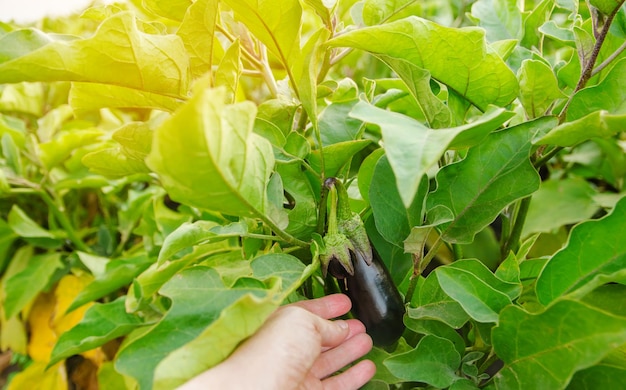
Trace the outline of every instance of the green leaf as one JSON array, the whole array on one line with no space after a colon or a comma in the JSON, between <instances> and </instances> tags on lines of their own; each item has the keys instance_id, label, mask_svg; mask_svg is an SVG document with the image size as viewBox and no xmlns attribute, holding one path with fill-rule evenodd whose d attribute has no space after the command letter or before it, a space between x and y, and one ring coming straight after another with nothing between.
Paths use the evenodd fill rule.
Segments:
<instances>
[{"instance_id":1,"label":"green leaf","mask_svg":"<svg viewBox=\"0 0 626 390\"><path fill-rule=\"evenodd\" d=\"M58 40L37 30L17 30L0 37L0 47L7 48L0 52L0 83L13 83L23 81L81 81L117 85L170 96L186 96L188 88L188 59L180 39L174 36L162 36L141 32L134 17L130 12L121 12L105 20L92 37L83 39L67 38Z\"/></svg>"},{"instance_id":2,"label":"green leaf","mask_svg":"<svg viewBox=\"0 0 626 390\"><path fill-rule=\"evenodd\" d=\"M5 318L9 319L17 314L39 294L48 284L51 278L57 270L64 267L60 253L48 253L39 255L31 256L26 259L26 264L22 270L6 279L3 284L4 290L4 300L3 305Z\"/></svg>"},{"instance_id":3,"label":"green leaf","mask_svg":"<svg viewBox=\"0 0 626 390\"><path fill-rule=\"evenodd\" d=\"M568 390L582 390L605 389L617 389L626 388L626 367L618 367L608 364L601 363L599 364L577 372L576 373L567 387Z\"/></svg>"},{"instance_id":4,"label":"green leaf","mask_svg":"<svg viewBox=\"0 0 626 390\"><path fill-rule=\"evenodd\" d=\"M621 0L589 0L591 5L599 10L603 13L607 15L613 14L617 8L621 6L624 2Z\"/></svg>"},{"instance_id":5,"label":"green leaf","mask_svg":"<svg viewBox=\"0 0 626 390\"><path fill-rule=\"evenodd\" d=\"M227 288L216 271L210 268L200 266L187 269L179 273L161 288L160 293L172 300L170 309L161 320L141 335L122 347L117 356L116 368L119 372L136 378L141 389L147 389L152 388L154 371L162 360L166 358L169 354L200 336L204 330L218 319L223 310L230 306L243 296L251 293L262 298L267 294L266 290L255 288Z\"/></svg>"},{"instance_id":6,"label":"green leaf","mask_svg":"<svg viewBox=\"0 0 626 390\"><path fill-rule=\"evenodd\" d=\"M427 202L428 212L438 206L445 206L453 212L455 219L451 222L439 225L444 241L455 243L471 243L475 235L495 219L502 209L512 202L529 195L539 188L540 179L529 158L533 134L552 128L556 123L556 118L544 117L492 134L481 144L469 150L467 157L459 163L449 165L440 170L437 175L437 190L429 195Z\"/></svg>"},{"instance_id":7,"label":"green leaf","mask_svg":"<svg viewBox=\"0 0 626 390\"><path fill-rule=\"evenodd\" d=\"M70 131L63 131L55 135L53 139L48 142L39 143L41 161L49 169L61 163L71 156L75 149L80 147L97 143L104 134L102 130L92 128L86 129L73 129Z\"/></svg>"},{"instance_id":8,"label":"green leaf","mask_svg":"<svg viewBox=\"0 0 626 390\"><path fill-rule=\"evenodd\" d=\"M215 73L215 81L214 86L217 87L223 86L227 91L226 102L233 103L236 101L237 93L239 86L239 81L243 68L241 61L241 52L239 40L234 41L226 51Z\"/></svg>"},{"instance_id":9,"label":"green leaf","mask_svg":"<svg viewBox=\"0 0 626 390\"><path fill-rule=\"evenodd\" d=\"M470 318L461 305L444 292L435 273L431 273L426 279L420 278L419 288L413 299L412 305L417 307L409 307L407 314L409 318L416 320L431 319L440 321L455 329L461 328Z\"/></svg>"},{"instance_id":10,"label":"green leaf","mask_svg":"<svg viewBox=\"0 0 626 390\"><path fill-rule=\"evenodd\" d=\"M609 215L599 220L588 221L580 224L572 229L567 245L553 256L546 265L538 278L536 290L539 301L546 306L559 297L573 292L583 287L597 277L611 274L626 269L626 229L624 229L624 220L626 220L626 198L622 198Z\"/></svg>"},{"instance_id":11,"label":"green leaf","mask_svg":"<svg viewBox=\"0 0 626 390\"><path fill-rule=\"evenodd\" d=\"M78 112L96 110L102 108L121 108L136 107L156 109L168 112L174 112L182 103L181 99L160 94L116 85L81 82L74 82L70 91L69 102L73 109Z\"/></svg>"},{"instance_id":12,"label":"green leaf","mask_svg":"<svg viewBox=\"0 0 626 390\"><path fill-rule=\"evenodd\" d=\"M556 99L565 97L558 87L558 82L551 68L543 62L538 60L524 60L518 72L518 77L520 81L520 100L529 118L536 118L542 116L547 113L548 109L552 107Z\"/></svg>"},{"instance_id":13,"label":"green leaf","mask_svg":"<svg viewBox=\"0 0 626 390\"><path fill-rule=\"evenodd\" d=\"M406 381L419 382L424 382L438 388L446 388L458 379L456 372L460 365L461 359L452 342L446 339L431 335L425 335L413 350L405 353L393 356L383 362L393 375Z\"/></svg>"},{"instance_id":14,"label":"green leaf","mask_svg":"<svg viewBox=\"0 0 626 390\"><path fill-rule=\"evenodd\" d=\"M363 139L343 142L325 146L320 153L320 151L314 151L310 154L309 159L310 164L316 171L321 172L321 154L324 154L324 169L325 167L324 177L330 177L337 176L350 162L354 155L372 143L370 140Z\"/></svg>"},{"instance_id":15,"label":"green leaf","mask_svg":"<svg viewBox=\"0 0 626 390\"><path fill-rule=\"evenodd\" d=\"M231 105L223 104L227 93L222 89L205 89L198 91L190 101L157 129L153 142L152 150L146 161L149 167L159 174L164 187L172 198L182 203L201 208L239 216L257 216L264 213L266 204L266 187L274 166L274 159L270 143L252 132L253 123L256 109L252 103L248 102Z\"/></svg>"},{"instance_id":16,"label":"green leaf","mask_svg":"<svg viewBox=\"0 0 626 390\"><path fill-rule=\"evenodd\" d=\"M361 121L349 116L349 114L353 108L359 101L357 98L346 101L332 102L321 112L319 119L319 126L322 142L324 146L347 141L356 140L361 131L362 125Z\"/></svg>"},{"instance_id":17,"label":"green leaf","mask_svg":"<svg viewBox=\"0 0 626 390\"><path fill-rule=\"evenodd\" d=\"M300 35L302 8L298 0L285 0L281 2L280 7L276 7L276 3L268 2L260 2L256 0L225 0L224 2L234 11L235 15L249 30L252 34L262 42L273 55L288 69L293 62L300 54Z\"/></svg>"},{"instance_id":18,"label":"green leaf","mask_svg":"<svg viewBox=\"0 0 626 390\"><path fill-rule=\"evenodd\" d=\"M284 191L290 195L295 201L295 208L286 210L289 217L289 224L286 231L295 236L306 240L310 239L310 234L316 229L317 221L317 203L316 192L306 174L301 168L301 164L296 161L290 163L277 165L277 171L280 175L283 181L284 187Z\"/></svg>"},{"instance_id":19,"label":"green leaf","mask_svg":"<svg viewBox=\"0 0 626 390\"><path fill-rule=\"evenodd\" d=\"M143 163L151 149L153 134L152 129L144 122L130 122L121 127L113 133L112 138L122 146L122 152L130 158Z\"/></svg>"},{"instance_id":20,"label":"green leaf","mask_svg":"<svg viewBox=\"0 0 626 390\"><path fill-rule=\"evenodd\" d=\"M588 182L580 178L573 177L560 180L551 179L542 182L538 191L533 195L521 237L526 237L533 233L542 232L552 232L563 226L580 222L591 218L599 208L594 199L596 192Z\"/></svg>"},{"instance_id":21,"label":"green leaf","mask_svg":"<svg viewBox=\"0 0 626 390\"><path fill-rule=\"evenodd\" d=\"M386 156L382 156L378 161L369 188L369 198L377 229L384 238L391 243L396 245L402 247L404 240L410 235L412 227L422 225L424 214L423 210L424 200L428 190L428 183L426 175L423 179L418 188L419 193L414 196L412 204L406 209L403 204L397 189L396 179Z\"/></svg>"},{"instance_id":22,"label":"green leaf","mask_svg":"<svg viewBox=\"0 0 626 390\"><path fill-rule=\"evenodd\" d=\"M554 2L551 0L541 0L528 14L523 17L523 26L524 33L520 45L529 49L535 47L539 47L542 36L539 29L542 25L548 21Z\"/></svg>"},{"instance_id":23,"label":"green leaf","mask_svg":"<svg viewBox=\"0 0 626 390\"><path fill-rule=\"evenodd\" d=\"M382 24L390 21L397 20L406 16L419 14L424 6L421 1L411 0L397 0L393 1L383 0L365 0L363 6L363 20L366 26L370 26Z\"/></svg>"},{"instance_id":24,"label":"green leaf","mask_svg":"<svg viewBox=\"0 0 626 390\"><path fill-rule=\"evenodd\" d=\"M381 109L364 102L359 102L351 112L351 116L360 120L380 126L382 131L386 154L395 175L397 188L405 207L410 207L422 178L428 171L441 157L449 147L456 148L463 148L478 143L492 131L497 128L505 121L510 118L511 114L503 109L491 107L481 118L469 124L453 128L433 130L410 118L403 115Z\"/></svg>"},{"instance_id":25,"label":"green leaf","mask_svg":"<svg viewBox=\"0 0 626 390\"><path fill-rule=\"evenodd\" d=\"M369 197L369 192L373 178L376 167L379 160L384 154L384 148L378 148L367 156L361 163L359 167L358 178L357 182L360 194L363 200L368 203L370 202Z\"/></svg>"},{"instance_id":26,"label":"green leaf","mask_svg":"<svg viewBox=\"0 0 626 390\"><path fill-rule=\"evenodd\" d=\"M203 243L213 242L227 238L243 236L247 233L247 227L244 222L235 223L225 226L221 226L214 222L201 220L190 223L184 223L173 232L166 237L164 241L158 257L158 266L162 265L168 260L181 251Z\"/></svg>"},{"instance_id":27,"label":"green leaf","mask_svg":"<svg viewBox=\"0 0 626 390\"><path fill-rule=\"evenodd\" d=\"M608 111L609 114L626 114L626 58L620 60L614 65L606 76L599 84L585 88L577 92L573 97L567 111L567 121L573 121L582 118L590 114L601 110Z\"/></svg>"},{"instance_id":28,"label":"green leaf","mask_svg":"<svg viewBox=\"0 0 626 390\"><path fill-rule=\"evenodd\" d=\"M515 76L498 55L486 44L484 30L472 27L459 29L444 27L430 21L413 16L379 26L368 27L348 32L329 41L330 46L353 47L406 62L429 72L435 80L442 82L482 110L486 110L489 105L503 106L508 104L517 96L518 86Z\"/></svg>"},{"instance_id":29,"label":"green leaf","mask_svg":"<svg viewBox=\"0 0 626 390\"><path fill-rule=\"evenodd\" d=\"M445 266L437 268L435 272L442 289L445 293L459 303L470 316L477 321L482 323L498 321L498 314L522 292L521 284L505 282L497 277L479 260L461 260Z\"/></svg>"},{"instance_id":30,"label":"green leaf","mask_svg":"<svg viewBox=\"0 0 626 390\"><path fill-rule=\"evenodd\" d=\"M144 162L130 157L119 147L107 148L86 154L81 160L83 164L89 168L91 172L112 178L119 178L135 174L150 173L150 171Z\"/></svg>"},{"instance_id":31,"label":"green leaf","mask_svg":"<svg viewBox=\"0 0 626 390\"><path fill-rule=\"evenodd\" d=\"M576 371L592 366L597 363L612 350L626 342L626 319L577 301L560 300L540 314L530 314L515 306L508 307L501 313L499 324L493 329L492 338L495 351L506 365L494 377L494 388L499 389L522 388L533 388L539 383L549 389L564 389Z\"/></svg>"},{"instance_id":32,"label":"green leaf","mask_svg":"<svg viewBox=\"0 0 626 390\"><path fill-rule=\"evenodd\" d=\"M76 325L68 331L62 334L53 348L48 366L49 367L70 356L88 351L104 344L109 341L128 334L133 330L141 326L146 325L140 317L126 313L125 306L125 297L120 297L114 301L106 304L96 303L86 311L82 320Z\"/></svg>"},{"instance_id":33,"label":"green leaf","mask_svg":"<svg viewBox=\"0 0 626 390\"><path fill-rule=\"evenodd\" d=\"M154 390L161 390L173 389L205 371L223 360L244 340L253 334L264 322L271 313L278 307L280 303L275 294L269 293L265 297L259 298L252 294L247 294L243 296L222 311L219 317L196 338L184 346L172 352L157 365L154 378Z\"/></svg>"},{"instance_id":34,"label":"green leaf","mask_svg":"<svg viewBox=\"0 0 626 390\"><path fill-rule=\"evenodd\" d=\"M43 228L35 221L28 216L17 204L14 204L9 212L7 220L8 225L14 233L21 237L33 245L45 248L54 248L61 244L62 240L66 237L65 232L61 231L50 231Z\"/></svg>"},{"instance_id":35,"label":"green leaf","mask_svg":"<svg viewBox=\"0 0 626 390\"><path fill-rule=\"evenodd\" d=\"M218 2L210 0L199 0L192 3L188 0L178 0L181 5L180 10L184 8L186 12L176 33L182 40L190 58L190 65L192 76L198 78L206 73L210 72L213 61L216 25L218 14ZM161 6L170 5L170 3L154 2Z\"/></svg>"},{"instance_id":36,"label":"green leaf","mask_svg":"<svg viewBox=\"0 0 626 390\"><path fill-rule=\"evenodd\" d=\"M167 18L179 21L181 21L185 15L187 8L192 5L192 0L171 0L167 2L163 2L158 0L141 0L144 7L158 15Z\"/></svg>"},{"instance_id":37,"label":"green leaf","mask_svg":"<svg viewBox=\"0 0 626 390\"><path fill-rule=\"evenodd\" d=\"M523 26L522 23L522 14L519 8L516 0L497 1L491 0L479 0L471 5L471 18L478 20L478 25L486 30L487 41L491 42L509 39L517 39L521 38Z\"/></svg>"},{"instance_id":38,"label":"green leaf","mask_svg":"<svg viewBox=\"0 0 626 390\"><path fill-rule=\"evenodd\" d=\"M626 114L614 115L602 110L591 113L579 119L570 122L566 122L556 127L535 142L535 144L542 145L554 145L566 147L573 146L593 138L608 138L613 136L623 130L626 125Z\"/></svg>"},{"instance_id":39,"label":"green leaf","mask_svg":"<svg viewBox=\"0 0 626 390\"><path fill-rule=\"evenodd\" d=\"M278 277L282 280L283 295L289 295L291 289L298 287L298 283L305 269L304 264L297 258L291 255L280 253L269 253L255 258L250 264L254 277L260 280L267 280L273 278Z\"/></svg>"},{"instance_id":40,"label":"green leaf","mask_svg":"<svg viewBox=\"0 0 626 390\"><path fill-rule=\"evenodd\" d=\"M375 363L376 367L376 372L371 381L381 381L387 384L393 384L402 382L402 379L398 378L392 374L384 364L385 360L395 355L401 354L409 351L413 348L402 338L400 338L397 345L393 351L387 351L384 349L377 347L373 347L368 354L363 357Z\"/></svg>"},{"instance_id":41,"label":"green leaf","mask_svg":"<svg viewBox=\"0 0 626 390\"><path fill-rule=\"evenodd\" d=\"M394 70L407 86L409 91L419 106L423 113L427 124L432 128L444 128L449 127L452 123L452 114L448 106L433 93L431 86L431 76L429 72L410 63L387 56L380 55L379 58Z\"/></svg>"},{"instance_id":42,"label":"green leaf","mask_svg":"<svg viewBox=\"0 0 626 390\"><path fill-rule=\"evenodd\" d=\"M456 349L460 356L465 355L466 343L457 330L444 323L437 320L419 319L413 319L409 317L405 317L404 321L407 328L417 333L427 335L433 335L450 340L455 346Z\"/></svg>"},{"instance_id":43,"label":"green leaf","mask_svg":"<svg viewBox=\"0 0 626 390\"><path fill-rule=\"evenodd\" d=\"M109 294L113 293L130 284L133 280L153 263L154 259L144 255L132 256L134 257L114 259L107 262L103 273L99 275L95 275L95 279L80 292L68 308L67 313L89 302L95 301ZM82 255L81 260L86 256Z\"/></svg>"}]
</instances>

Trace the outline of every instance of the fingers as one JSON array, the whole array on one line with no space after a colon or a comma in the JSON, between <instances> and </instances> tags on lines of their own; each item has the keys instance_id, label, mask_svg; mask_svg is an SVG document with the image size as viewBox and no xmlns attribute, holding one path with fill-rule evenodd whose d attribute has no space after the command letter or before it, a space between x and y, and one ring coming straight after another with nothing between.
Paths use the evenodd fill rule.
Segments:
<instances>
[{"instance_id":1,"label":"fingers","mask_svg":"<svg viewBox=\"0 0 626 390\"><path fill-rule=\"evenodd\" d=\"M368 382L375 374L376 368L373 362L369 360L363 360L342 373L328 378L322 381L323 387L326 390L357 390Z\"/></svg>"},{"instance_id":2,"label":"fingers","mask_svg":"<svg viewBox=\"0 0 626 390\"><path fill-rule=\"evenodd\" d=\"M354 319L349 319L345 321L348 325L349 331L348 335L345 339L349 339L359 334L365 333L366 331L365 327L361 321ZM335 346L332 346L322 345L322 352L324 352L334 347Z\"/></svg>"},{"instance_id":3,"label":"fingers","mask_svg":"<svg viewBox=\"0 0 626 390\"><path fill-rule=\"evenodd\" d=\"M297 302L287 306L296 306L302 308L325 319L335 318L346 314L351 308L351 301L345 294L333 294L320 298Z\"/></svg>"},{"instance_id":4,"label":"fingers","mask_svg":"<svg viewBox=\"0 0 626 390\"><path fill-rule=\"evenodd\" d=\"M347 340L336 347L325 352L320 355L311 368L311 373L318 378L324 378L334 373L349 364L360 358L369 352L372 347L372 338L363 332Z\"/></svg>"}]
</instances>

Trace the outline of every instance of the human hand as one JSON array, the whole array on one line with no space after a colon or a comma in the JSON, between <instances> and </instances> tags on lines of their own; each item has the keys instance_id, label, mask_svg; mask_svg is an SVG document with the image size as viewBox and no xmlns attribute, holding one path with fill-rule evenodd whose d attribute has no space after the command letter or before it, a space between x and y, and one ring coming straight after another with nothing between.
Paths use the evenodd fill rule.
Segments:
<instances>
[{"instance_id":1,"label":"human hand","mask_svg":"<svg viewBox=\"0 0 626 390\"><path fill-rule=\"evenodd\" d=\"M235 351L229 358L186 383L178 390L213 389L257 389L262 390L339 389L344 390L357 389L369 381L375 373L376 367L370 360L363 360L338 375L332 375L342 368L368 353L372 347L372 340L365 332L363 324L357 320L328 320L347 313L351 306L349 298L341 293L317 299L300 302L284 306L275 311L258 331L239 347Z\"/></svg>"}]
</instances>

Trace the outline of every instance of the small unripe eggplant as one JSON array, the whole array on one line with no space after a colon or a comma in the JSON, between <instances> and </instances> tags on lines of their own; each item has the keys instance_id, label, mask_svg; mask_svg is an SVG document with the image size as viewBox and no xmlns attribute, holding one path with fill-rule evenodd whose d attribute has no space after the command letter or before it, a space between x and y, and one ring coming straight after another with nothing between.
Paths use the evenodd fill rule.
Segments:
<instances>
[{"instance_id":1,"label":"small unripe eggplant","mask_svg":"<svg viewBox=\"0 0 626 390\"><path fill-rule=\"evenodd\" d=\"M352 261L354 269L353 275L345 274L337 281L341 291L349 297L352 303L351 313L364 324L367 332L372 338L375 345L380 346L387 346L392 344L400 338L404 330L403 318L405 311L403 301L389 273L377 252L374 249L372 263L368 265L360 252L351 252Z\"/></svg>"}]
</instances>

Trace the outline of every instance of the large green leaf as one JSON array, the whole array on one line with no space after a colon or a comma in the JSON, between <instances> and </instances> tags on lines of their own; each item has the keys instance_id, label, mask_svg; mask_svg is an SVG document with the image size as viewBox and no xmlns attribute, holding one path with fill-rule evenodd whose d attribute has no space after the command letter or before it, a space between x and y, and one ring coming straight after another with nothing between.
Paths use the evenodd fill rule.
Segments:
<instances>
[{"instance_id":1,"label":"large green leaf","mask_svg":"<svg viewBox=\"0 0 626 390\"><path fill-rule=\"evenodd\" d=\"M218 319L222 311L234 303L243 296L251 293L257 296L262 297L266 295L266 290L258 288L227 288L216 271L210 268L199 266L184 270L162 287L160 293L172 300L171 308L162 319L139 337L132 340L121 349L117 357L116 366L118 371L136 378L141 389L152 389L154 372L160 362L171 353L199 336L207 327Z\"/></svg>"},{"instance_id":2,"label":"large green leaf","mask_svg":"<svg viewBox=\"0 0 626 390\"><path fill-rule=\"evenodd\" d=\"M136 328L147 324L138 316L126 313L125 308L125 297L120 297L114 301L106 304L96 303L86 311L82 320L75 326L68 331L62 334L52 350L50 361L47 366L52 366L57 362L72 355L79 354L93 349L104 344L109 341L126 335Z\"/></svg>"},{"instance_id":3,"label":"large green leaf","mask_svg":"<svg viewBox=\"0 0 626 390\"><path fill-rule=\"evenodd\" d=\"M403 241L410 235L412 227L422 225L424 214L423 210L424 200L428 190L428 184L426 175L418 188L418 194L416 194L411 205L406 209L398 192L395 177L387 158L384 156L378 160L374 172L369 188L369 198L377 229L384 238L391 243L401 247L403 246Z\"/></svg>"},{"instance_id":4,"label":"large green leaf","mask_svg":"<svg viewBox=\"0 0 626 390\"><path fill-rule=\"evenodd\" d=\"M500 311L512 303L513 299L517 298L523 289L520 283L505 282L492 273L484 264L477 260L470 259L457 261L453 263L436 269L435 273L443 291L459 303L472 318L479 322L497 322Z\"/></svg>"},{"instance_id":5,"label":"large green leaf","mask_svg":"<svg viewBox=\"0 0 626 390\"><path fill-rule=\"evenodd\" d=\"M441 321L453 328L459 329L471 318L459 303L444 292L435 273L431 273L427 278L420 278L417 291L411 303L413 307L409 307L407 314L409 318L416 320L421 320L428 319Z\"/></svg>"},{"instance_id":6,"label":"large green leaf","mask_svg":"<svg viewBox=\"0 0 626 390\"><path fill-rule=\"evenodd\" d=\"M29 257L26 259L26 263L21 271L13 275L6 280L3 285L4 289L4 300L3 305L5 318L9 319L18 313L38 295L48 284L54 273L60 268L64 267L60 253L48 253Z\"/></svg>"},{"instance_id":7,"label":"large green leaf","mask_svg":"<svg viewBox=\"0 0 626 390\"><path fill-rule=\"evenodd\" d=\"M57 38L32 29L17 30L0 37L0 83L13 83L23 81L57 81L61 80L95 82L127 87L170 96L186 96L189 82L188 58L181 41L177 36L147 34L140 30L133 15L128 12L121 12L105 20L93 36L85 39Z\"/></svg>"},{"instance_id":8,"label":"large green leaf","mask_svg":"<svg viewBox=\"0 0 626 390\"><path fill-rule=\"evenodd\" d=\"M626 216L626 198L622 198L616 205L611 214L601 219L584 222L572 229L569 240L566 246L551 258L542 271L537 281L537 296L540 302L547 305L563 295L571 293L583 287L594 279L603 276L626 270L626 230L625 226Z\"/></svg>"},{"instance_id":9,"label":"large green leaf","mask_svg":"<svg viewBox=\"0 0 626 390\"><path fill-rule=\"evenodd\" d=\"M193 77L199 77L210 71L213 64L213 48L215 40L216 21L218 16L218 1L210 0L203 0L195 1L189 6L190 0L180 0L178 2L187 3L188 7L181 24L176 33L181 38L190 57L190 64L191 72Z\"/></svg>"},{"instance_id":10,"label":"large green leaf","mask_svg":"<svg viewBox=\"0 0 626 390\"><path fill-rule=\"evenodd\" d=\"M225 0L224 2L234 11L236 18L243 22L252 34L260 40L272 54L276 56L286 69L290 67L300 54L300 35L302 11L302 6L298 0L283 0L278 8L274 2L251 0Z\"/></svg>"},{"instance_id":11,"label":"large green leaf","mask_svg":"<svg viewBox=\"0 0 626 390\"><path fill-rule=\"evenodd\" d=\"M461 358L453 343L447 339L431 335L425 335L413 350L405 353L393 356L384 361L384 364L393 375L406 381L419 382L424 382L438 388L446 388L458 379L456 371L459 367L461 362Z\"/></svg>"},{"instance_id":12,"label":"large green leaf","mask_svg":"<svg viewBox=\"0 0 626 390\"><path fill-rule=\"evenodd\" d=\"M520 87L520 100L529 118L536 118L544 115L554 103L556 99L565 97L558 87L558 82L551 68L543 62L538 60L524 60L518 72Z\"/></svg>"},{"instance_id":13,"label":"large green leaf","mask_svg":"<svg viewBox=\"0 0 626 390\"><path fill-rule=\"evenodd\" d=\"M440 225L443 239L449 242L460 243L471 243L475 235L495 219L502 209L512 202L531 194L539 188L540 179L529 158L532 136L537 132L545 132L556 124L556 118L544 117L490 135L485 142L469 150L467 157L461 162L449 165L440 170L437 175L437 190L428 196L427 203L429 213L437 207L446 207L452 211L455 217L453 221Z\"/></svg>"},{"instance_id":14,"label":"large green leaf","mask_svg":"<svg viewBox=\"0 0 626 390\"><path fill-rule=\"evenodd\" d=\"M244 216L258 216L264 213L266 206L266 187L274 166L274 159L270 143L265 139L252 132L256 108L252 103L246 102L233 105L224 105L225 93L224 89L203 89L196 92L195 96L175 114L156 130L151 152L147 159L148 166L158 173L165 188L173 199L189 205L233 215Z\"/></svg>"},{"instance_id":15,"label":"large green leaf","mask_svg":"<svg viewBox=\"0 0 626 390\"><path fill-rule=\"evenodd\" d=\"M583 117L598 110L604 110L611 114L626 114L626 58L616 63L607 75L599 84L585 88L577 92L573 97L567 111L567 120L572 121Z\"/></svg>"},{"instance_id":16,"label":"large green leaf","mask_svg":"<svg viewBox=\"0 0 626 390\"><path fill-rule=\"evenodd\" d=\"M518 7L518 2L515 0L507 0L503 1L493 0L478 0L472 4L471 11L471 17L477 20L479 25L485 29L488 41L493 42L508 39L517 39L521 38L523 28L521 11Z\"/></svg>"},{"instance_id":17,"label":"large green leaf","mask_svg":"<svg viewBox=\"0 0 626 390\"><path fill-rule=\"evenodd\" d=\"M155 260L144 255L140 255L127 258L122 258L110 260L106 265L102 274L96 275L96 278L81 291L74 299L74 300L68 308L68 312L73 310L89 302L97 300L122 288L130 284L134 279L138 275L149 267ZM85 255L82 255L80 259L84 261Z\"/></svg>"},{"instance_id":18,"label":"large green leaf","mask_svg":"<svg viewBox=\"0 0 626 390\"><path fill-rule=\"evenodd\" d=\"M509 104L517 95L518 85L514 74L496 53L485 43L485 33L483 29L470 27L460 29L444 27L433 22L414 16L379 26L374 26L348 32L329 41L329 45L336 46L353 47L406 62L428 71L436 81L442 82L481 109L485 110L491 104L502 106Z\"/></svg>"},{"instance_id":19,"label":"large green leaf","mask_svg":"<svg viewBox=\"0 0 626 390\"><path fill-rule=\"evenodd\" d=\"M222 311L219 318L209 326L195 339L181 348L168 355L157 367L155 374L155 389L168 389L181 384L225 359L240 342L251 335L291 292L298 286L306 266L296 258L286 254L266 254L254 259L250 264L255 278L267 281L274 286L262 297L258 297L252 294L246 294ZM281 278L278 283L276 278Z\"/></svg>"},{"instance_id":20,"label":"large green leaf","mask_svg":"<svg viewBox=\"0 0 626 390\"><path fill-rule=\"evenodd\" d=\"M70 91L69 102L73 109L79 112L84 111L94 110L107 107L114 108L121 108L136 107L156 109L168 112L174 112L182 103L183 99L151 92L110 84L105 84L82 82L74 82Z\"/></svg>"},{"instance_id":21,"label":"large green leaf","mask_svg":"<svg viewBox=\"0 0 626 390\"><path fill-rule=\"evenodd\" d=\"M612 350L626 343L626 317L618 316L608 311L598 309L577 301L563 300L557 302L542 313L530 314L515 306L510 306L501 313L499 323L493 330L492 338L495 351L505 364L504 368L495 375L493 387L497 389L526 388L534 388L540 383L543 387L551 389L564 389L576 371L589 367L597 363Z\"/></svg>"},{"instance_id":22,"label":"large green leaf","mask_svg":"<svg viewBox=\"0 0 626 390\"><path fill-rule=\"evenodd\" d=\"M376 25L399 19L411 15L419 14L419 12L424 6L423 2L418 0L395 0L391 1L387 0L365 0L363 3L363 21L368 26Z\"/></svg>"},{"instance_id":23,"label":"large green leaf","mask_svg":"<svg viewBox=\"0 0 626 390\"><path fill-rule=\"evenodd\" d=\"M454 128L433 130L406 116L378 108L364 102L360 102L352 109L351 116L368 123L373 123L381 127L387 157L395 175L397 188L405 207L410 207L420 182L431 166L437 162L449 147L460 148L474 145L482 140L492 131L496 129L510 117L511 113L499 108L492 107L481 117L472 123Z\"/></svg>"},{"instance_id":24,"label":"large green leaf","mask_svg":"<svg viewBox=\"0 0 626 390\"><path fill-rule=\"evenodd\" d=\"M598 205L594 201L595 190L588 182L582 179L573 177L560 180L547 180L542 182L538 191L533 195L521 237L526 237L535 232L548 233L556 230L562 226L577 223L592 217L598 209Z\"/></svg>"}]
</instances>

